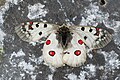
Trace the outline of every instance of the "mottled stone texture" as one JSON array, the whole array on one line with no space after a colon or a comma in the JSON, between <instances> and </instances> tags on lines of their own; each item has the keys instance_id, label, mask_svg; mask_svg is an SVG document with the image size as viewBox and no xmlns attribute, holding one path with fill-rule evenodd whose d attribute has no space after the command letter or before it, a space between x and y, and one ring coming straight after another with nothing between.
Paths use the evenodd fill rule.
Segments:
<instances>
[{"instance_id":1,"label":"mottled stone texture","mask_svg":"<svg viewBox=\"0 0 120 80\"><path fill-rule=\"evenodd\" d=\"M0 0L0 6L4 5L5 4L5 0Z\"/></svg>"},{"instance_id":2,"label":"mottled stone texture","mask_svg":"<svg viewBox=\"0 0 120 80\"><path fill-rule=\"evenodd\" d=\"M59 0L60 2L59 4L58 0L25 0L17 5L13 5L6 13L4 19L5 19L4 26L2 29L7 35L5 37L4 43L4 47L5 53L3 62L0 68L0 76L4 75L3 76L5 77L4 80L9 80L7 79L13 80L32 80L30 74L23 71L16 66L17 67L13 67L9 62L9 60L11 53L16 52L17 52L21 49L25 52L26 56L16 60L14 63L17 64L20 60L24 59L27 62L29 62L29 57L31 57L30 55L34 54L36 58L40 57L42 55L42 51L41 50L43 46L43 43L42 45L38 44L35 46L30 45L30 44L23 41L17 36L14 30L14 28L20 24L22 22L30 21L27 17L28 11L28 10L27 6L30 4L32 5L38 3L45 5L45 8L49 10L46 16L41 18L49 23L66 24L70 22L71 22L75 25L79 25L82 19L82 14L84 13L84 9L91 3L95 3L99 6L100 10L104 12L108 12L110 17L109 16L109 20L116 20L120 21L120 1L118 0L107 0L107 4L103 6L104 3L103 2L101 7L100 3L101 4L99 0L75 0L73 4L72 1L73 0ZM93 54L94 58L93 59L87 58L87 62L83 66L76 68L72 68L68 66L66 66L56 69L57 70L53 73L49 67L41 63L42 64L35 64L34 62L30 64L32 64L35 66L37 66L36 70L34 72L36 76L36 80L45 80L47 79L49 74L53 74L53 80L68 80L68 79L64 77L68 75L65 74L73 73L77 75L79 79L79 76L81 71L87 71L86 67L85 69L84 67L88 64L93 64L97 67L98 66L104 66L105 64L105 59L103 55L101 54L97 54L97 52L89 52ZM113 80L118 76L120 77L118 74L120 74L120 70L118 69L115 70L114 74L111 73L111 69L108 73L105 74L104 68L103 70L97 69L95 74L96 76L93 75L89 76L87 74L85 75L87 80L97 80L95 79L102 80L100 79L107 80ZM106 47L101 50L103 50L107 52L109 52L113 50L119 55L120 55L120 50L116 47L119 47L114 43L113 39ZM23 79L20 77L20 73L24 73L25 74L25 78ZM35 19L31 21L41 21L40 19ZM117 15L113 15L114 12L118 12ZM106 78L100 77L104 75L108 77ZM73 19L76 15L77 17L74 21ZM99 25L105 27L105 25L101 24ZM22 10L18 10L18 7L22 8L20 9ZM0 0L0 4L1 6L1 2ZM110 29L109 31L110 31L113 33ZM68 19L69 21L65 20ZM21 12L24 11L24 13ZM8 72L5 71L8 70ZM42 71L42 73L39 72Z\"/></svg>"}]
</instances>

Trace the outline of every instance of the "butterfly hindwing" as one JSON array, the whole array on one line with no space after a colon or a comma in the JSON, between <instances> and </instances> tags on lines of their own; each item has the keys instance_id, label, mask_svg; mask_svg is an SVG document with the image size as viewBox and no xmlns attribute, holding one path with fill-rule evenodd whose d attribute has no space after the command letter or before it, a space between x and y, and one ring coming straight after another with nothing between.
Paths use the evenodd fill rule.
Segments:
<instances>
[{"instance_id":1,"label":"butterfly hindwing","mask_svg":"<svg viewBox=\"0 0 120 80\"><path fill-rule=\"evenodd\" d=\"M108 44L111 40L112 39L112 35L107 31L100 28L92 27L81 27L79 26L74 29L74 31L75 31L81 36L84 43L90 48L96 49L101 48L102 48Z\"/></svg>"},{"instance_id":2,"label":"butterfly hindwing","mask_svg":"<svg viewBox=\"0 0 120 80\"><path fill-rule=\"evenodd\" d=\"M86 60L86 51L85 44L83 42L81 38L77 33L73 32L72 37L72 39L70 43L68 43L68 47L67 48L64 52L63 60L65 64L66 64L73 67L77 67L82 65L82 63L83 65Z\"/></svg>"},{"instance_id":3,"label":"butterfly hindwing","mask_svg":"<svg viewBox=\"0 0 120 80\"><path fill-rule=\"evenodd\" d=\"M37 41L43 37L47 37L53 30L56 30L54 29L58 27L55 27L58 25L44 23L42 22L24 22L26 23L22 23L20 26L16 27L15 26L15 30L19 37L24 41L30 42L33 41Z\"/></svg>"},{"instance_id":4,"label":"butterfly hindwing","mask_svg":"<svg viewBox=\"0 0 120 80\"><path fill-rule=\"evenodd\" d=\"M57 38L56 40L56 36L55 32L51 33L50 35L47 39L43 47L43 56L44 60L46 63L51 65L55 67L59 67L63 66L63 59L62 61L63 53L63 49L61 45L60 43L59 45Z\"/></svg>"}]
</instances>

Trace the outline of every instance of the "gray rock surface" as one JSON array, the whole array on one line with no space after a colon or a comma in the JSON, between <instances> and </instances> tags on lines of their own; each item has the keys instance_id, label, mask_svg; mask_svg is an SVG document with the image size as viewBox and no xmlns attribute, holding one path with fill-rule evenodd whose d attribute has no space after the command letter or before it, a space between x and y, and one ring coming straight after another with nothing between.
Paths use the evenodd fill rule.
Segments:
<instances>
[{"instance_id":1,"label":"gray rock surface","mask_svg":"<svg viewBox=\"0 0 120 80\"><path fill-rule=\"evenodd\" d=\"M52 80L50 79L57 80L97 80L95 79L102 80L120 80L120 40L120 33L119 35L120 29L120 23L119 25L120 19L120 1L118 0L107 0L107 5L102 5L105 3L98 0L25 0L16 4L10 3L9 6L10 7L5 13L3 16L4 18L4 22L2 26L0 27L4 32L6 35L4 38L3 42L4 46L4 57L2 62L0 65L0 80ZM42 53L41 48L42 50L43 44L38 43L34 46L28 43L21 40L16 34L14 28L20 24L21 22L32 21L37 21L41 22L45 20L49 23L59 24L76 25L85 25L92 26L97 24L95 23L99 23L98 27L99 26L109 30L113 35L113 39L107 46L102 49L98 50L95 51L97 52L89 52L88 55L87 61L83 66L76 68L72 68L66 65L66 66L56 69L51 68L44 64L42 57L41 58ZM30 12L28 8L29 7L39 3L45 6L41 9L43 10L40 14L40 7L38 10L38 15L37 12L31 13L29 17L27 16ZM31 15L33 16L37 15L37 17L31 17ZM45 11L46 9L47 13L43 12ZM112 28L110 29L107 28Z\"/></svg>"}]
</instances>

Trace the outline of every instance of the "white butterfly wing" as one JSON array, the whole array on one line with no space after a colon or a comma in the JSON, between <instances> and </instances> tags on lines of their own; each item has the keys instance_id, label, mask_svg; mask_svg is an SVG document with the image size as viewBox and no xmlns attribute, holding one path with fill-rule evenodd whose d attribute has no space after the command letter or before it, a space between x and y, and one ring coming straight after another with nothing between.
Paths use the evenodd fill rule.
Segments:
<instances>
[{"instance_id":1,"label":"white butterfly wing","mask_svg":"<svg viewBox=\"0 0 120 80\"><path fill-rule=\"evenodd\" d=\"M57 68L63 66L65 64L70 65L68 66L76 67L80 66L85 63L86 59L86 45L90 48L96 49L101 48L108 44L111 40L112 39L112 35L107 31L99 28L91 27L83 27L77 26L69 27L70 31L73 32L71 41L68 44L67 48L64 51L61 45L58 41L56 35L57 31L59 27L58 25L44 23L38 22L26 22L28 23L23 23L19 26L15 28L15 30L18 36L23 40L29 42L33 41L37 41L43 37L48 37L43 47L43 53L44 61L48 64L53 66Z\"/></svg>"},{"instance_id":2,"label":"white butterfly wing","mask_svg":"<svg viewBox=\"0 0 120 80\"><path fill-rule=\"evenodd\" d=\"M83 27L77 26L79 27L75 27L74 30L75 31L81 36L84 43L90 48L96 49L101 48L102 48L108 44L111 40L112 39L112 35L107 31L100 28L90 27Z\"/></svg>"},{"instance_id":3,"label":"white butterfly wing","mask_svg":"<svg viewBox=\"0 0 120 80\"><path fill-rule=\"evenodd\" d=\"M57 25L44 23L40 22L25 22L27 23L23 23L19 26L14 28L16 29L15 30L18 36L24 41L30 42L33 41L37 41L43 37L47 37L53 30L55 30L56 27L57 29Z\"/></svg>"},{"instance_id":4,"label":"white butterfly wing","mask_svg":"<svg viewBox=\"0 0 120 80\"><path fill-rule=\"evenodd\" d=\"M56 40L56 36L55 32L51 33L50 35L47 39L43 47L43 55L44 61L48 64L53 66L57 68L58 67L59 67L63 66L63 59L62 61L63 53L63 49L61 45L60 43L59 45L57 38Z\"/></svg>"},{"instance_id":5,"label":"white butterfly wing","mask_svg":"<svg viewBox=\"0 0 120 80\"><path fill-rule=\"evenodd\" d=\"M77 33L73 32L72 37L72 39L70 43L68 43L68 48L64 51L63 62L68 65L73 67L77 67L82 65L82 63L83 65L86 60L86 51L85 44L83 43L82 39Z\"/></svg>"}]
</instances>

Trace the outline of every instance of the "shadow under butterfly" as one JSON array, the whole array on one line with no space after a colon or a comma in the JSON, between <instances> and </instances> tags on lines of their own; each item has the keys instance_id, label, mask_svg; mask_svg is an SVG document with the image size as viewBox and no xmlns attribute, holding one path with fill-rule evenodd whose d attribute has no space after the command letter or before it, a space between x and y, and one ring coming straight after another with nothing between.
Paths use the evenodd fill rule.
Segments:
<instances>
[{"instance_id":1,"label":"shadow under butterfly","mask_svg":"<svg viewBox=\"0 0 120 80\"><path fill-rule=\"evenodd\" d=\"M86 60L86 55L87 51L86 46L91 49L97 49L102 48L108 44L111 40L112 39L112 35L106 30L99 28L88 26L70 26L64 25L60 26L55 24L50 24L42 22L26 22L24 23L23 23L19 26L15 27L15 31L20 38L24 41L29 42L36 42L40 40L41 38L46 37L48 37L47 38L44 44L43 49L43 58L45 62L49 65L57 68L65 65L66 64L73 67L78 67L84 64Z\"/></svg>"}]
</instances>

